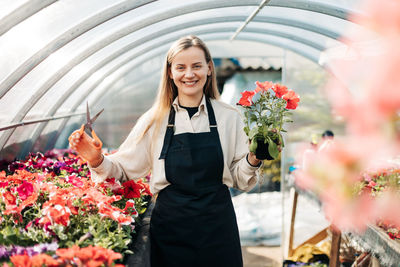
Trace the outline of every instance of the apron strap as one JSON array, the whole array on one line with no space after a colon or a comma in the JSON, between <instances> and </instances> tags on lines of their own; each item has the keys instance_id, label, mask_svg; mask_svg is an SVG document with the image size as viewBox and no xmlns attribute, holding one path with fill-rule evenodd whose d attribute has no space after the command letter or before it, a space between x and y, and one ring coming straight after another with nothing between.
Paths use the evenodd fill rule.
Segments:
<instances>
[{"instance_id":1,"label":"apron strap","mask_svg":"<svg viewBox=\"0 0 400 267\"><path fill-rule=\"evenodd\" d=\"M165 136L164 135L164 140L162 150L159 159L165 159L175 130L175 111L172 105L169 114L168 123ZM208 114L210 128L210 132L217 133L217 126L214 112L210 101L208 97L206 97L206 103Z\"/></svg>"},{"instance_id":2,"label":"apron strap","mask_svg":"<svg viewBox=\"0 0 400 267\"><path fill-rule=\"evenodd\" d=\"M207 96L206 100L206 104L208 113L210 129L211 132L217 132L217 125L213 108L212 107L210 99Z\"/></svg>"},{"instance_id":3,"label":"apron strap","mask_svg":"<svg viewBox=\"0 0 400 267\"><path fill-rule=\"evenodd\" d=\"M175 127L174 122L175 124L175 111L172 105L170 111L169 115L167 128L166 133L164 137L163 147L160 155L159 159L165 159L167 154L170 143L173 136L174 135Z\"/></svg>"}]
</instances>

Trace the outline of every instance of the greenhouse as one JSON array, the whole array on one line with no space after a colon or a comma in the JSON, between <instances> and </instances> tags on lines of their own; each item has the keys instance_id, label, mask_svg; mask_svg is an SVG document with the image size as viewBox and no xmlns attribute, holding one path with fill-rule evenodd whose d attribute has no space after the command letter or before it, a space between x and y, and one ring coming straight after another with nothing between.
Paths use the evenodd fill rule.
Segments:
<instances>
[{"instance_id":1,"label":"greenhouse","mask_svg":"<svg viewBox=\"0 0 400 267\"><path fill-rule=\"evenodd\" d=\"M400 0L394 0L125 0L0 0L0 266L153 266L198 267L319 266L400 266L400 74Z\"/></svg>"}]
</instances>

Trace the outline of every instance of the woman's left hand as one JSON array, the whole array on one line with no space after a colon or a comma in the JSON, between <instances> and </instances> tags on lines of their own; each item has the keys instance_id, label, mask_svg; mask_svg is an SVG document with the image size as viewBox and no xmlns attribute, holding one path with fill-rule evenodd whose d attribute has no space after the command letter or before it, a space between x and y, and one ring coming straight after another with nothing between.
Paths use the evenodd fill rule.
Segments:
<instances>
[{"instance_id":1,"label":"woman's left hand","mask_svg":"<svg viewBox=\"0 0 400 267\"><path fill-rule=\"evenodd\" d=\"M256 166L262 161L258 159L257 159L255 154L251 152L249 152L248 159L249 163L254 166Z\"/></svg>"}]
</instances>

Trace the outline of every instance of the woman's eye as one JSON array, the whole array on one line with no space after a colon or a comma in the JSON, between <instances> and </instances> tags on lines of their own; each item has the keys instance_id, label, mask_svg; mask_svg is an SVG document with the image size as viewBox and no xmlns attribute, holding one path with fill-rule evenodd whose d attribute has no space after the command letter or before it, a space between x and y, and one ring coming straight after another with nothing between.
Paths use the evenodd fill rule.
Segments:
<instances>
[{"instance_id":1,"label":"woman's eye","mask_svg":"<svg viewBox=\"0 0 400 267\"><path fill-rule=\"evenodd\" d=\"M202 67L200 65L196 65L195 67L194 65L194 69L200 69Z\"/></svg>"}]
</instances>

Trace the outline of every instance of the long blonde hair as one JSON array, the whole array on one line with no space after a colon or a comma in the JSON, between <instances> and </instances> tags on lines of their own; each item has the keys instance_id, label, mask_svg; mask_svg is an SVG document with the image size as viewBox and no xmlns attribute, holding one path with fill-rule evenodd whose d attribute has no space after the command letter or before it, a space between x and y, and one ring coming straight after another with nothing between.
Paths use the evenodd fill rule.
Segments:
<instances>
[{"instance_id":1,"label":"long blonde hair","mask_svg":"<svg viewBox=\"0 0 400 267\"><path fill-rule=\"evenodd\" d=\"M153 136L156 136L161 126L162 121L169 112L174 99L178 96L178 89L169 75L172 62L175 57L178 53L191 47L197 47L203 50L207 64L210 64L211 71L211 75L207 76L207 80L203 89L205 96L214 99L219 99L220 95L217 86L215 70L214 64L212 60L210 52L204 42L196 36L191 35L180 38L172 44L166 56L158 89L158 93L154 103L151 109L152 113L149 122L144 131L139 137L138 141L142 139L145 134L147 133L151 126L155 123L155 131Z\"/></svg>"}]
</instances>

